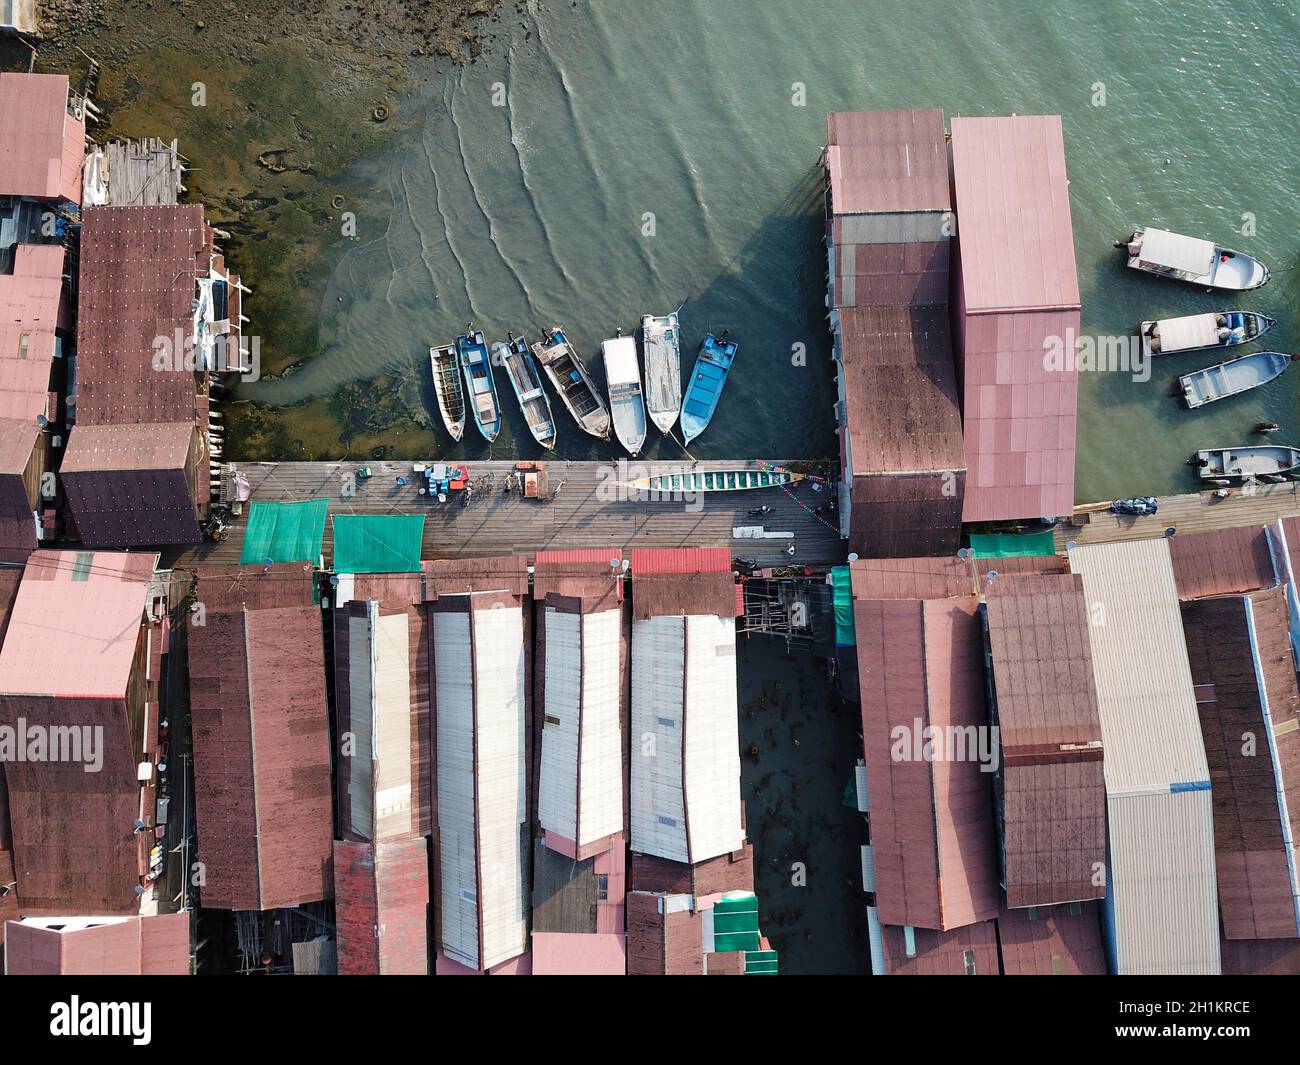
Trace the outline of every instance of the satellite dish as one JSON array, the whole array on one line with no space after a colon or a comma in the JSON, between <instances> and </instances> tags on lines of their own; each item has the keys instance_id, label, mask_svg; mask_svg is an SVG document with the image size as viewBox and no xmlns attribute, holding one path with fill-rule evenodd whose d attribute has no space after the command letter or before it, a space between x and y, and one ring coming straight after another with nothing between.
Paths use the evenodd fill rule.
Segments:
<instances>
[{"instance_id":1,"label":"satellite dish","mask_svg":"<svg viewBox=\"0 0 1300 1065\"><path fill-rule=\"evenodd\" d=\"M973 557L973 551L969 548L960 548L957 552L957 557L964 559L969 559Z\"/></svg>"},{"instance_id":2,"label":"satellite dish","mask_svg":"<svg viewBox=\"0 0 1300 1065\"><path fill-rule=\"evenodd\" d=\"M1076 540L1070 540L1065 544L1067 551L1075 549L1078 545Z\"/></svg>"},{"instance_id":3,"label":"satellite dish","mask_svg":"<svg viewBox=\"0 0 1300 1065\"><path fill-rule=\"evenodd\" d=\"M859 555L855 552L851 552L848 556L847 560L851 563L859 560Z\"/></svg>"},{"instance_id":4,"label":"satellite dish","mask_svg":"<svg viewBox=\"0 0 1300 1065\"><path fill-rule=\"evenodd\" d=\"M48 418L43 414L36 414L36 423L40 428L44 428L48 426L49 422Z\"/></svg>"}]
</instances>

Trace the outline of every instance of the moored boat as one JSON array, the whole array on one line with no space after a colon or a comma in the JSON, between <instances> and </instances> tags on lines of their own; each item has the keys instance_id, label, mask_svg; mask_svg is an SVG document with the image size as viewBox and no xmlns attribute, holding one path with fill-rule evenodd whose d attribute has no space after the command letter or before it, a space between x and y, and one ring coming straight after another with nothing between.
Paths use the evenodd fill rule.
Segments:
<instances>
[{"instance_id":1,"label":"moored boat","mask_svg":"<svg viewBox=\"0 0 1300 1065\"><path fill-rule=\"evenodd\" d=\"M1150 227L1138 227L1127 241L1115 241L1115 247L1125 250L1128 267L1157 275L1219 289L1239 291L1257 288L1267 283L1271 275L1263 263L1249 255L1222 247L1213 242Z\"/></svg>"},{"instance_id":2,"label":"moored boat","mask_svg":"<svg viewBox=\"0 0 1300 1065\"><path fill-rule=\"evenodd\" d=\"M453 441L459 441L463 434L466 418L464 394L458 362L457 348L454 344L430 347L430 358L436 397L442 419Z\"/></svg>"},{"instance_id":3,"label":"moored boat","mask_svg":"<svg viewBox=\"0 0 1300 1065\"><path fill-rule=\"evenodd\" d=\"M1256 312L1222 311L1151 321L1142 321L1140 331L1143 354L1147 356L1166 354L1216 347L1228 347L1255 341L1276 324L1273 318Z\"/></svg>"},{"instance_id":4,"label":"moored boat","mask_svg":"<svg viewBox=\"0 0 1300 1065\"><path fill-rule=\"evenodd\" d=\"M1179 381L1184 399L1189 408L1194 408L1265 385L1280 376L1295 357L1278 352L1255 352L1180 376Z\"/></svg>"},{"instance_id":5,"label":"moored boat","mask_svg":"<svg viewBox=\"0 0 1300 1065\"><path fill-rule=\"evenodd\" d=\"M1209 480L1228 479L1246 479L1292 473L1300 469L1300 447L1260 445L1201 450L1196 453L1194 461L1201 478Z\"/></svg>"},{"instance_id":6,"label":"moored boat","mask_svg":"<svg viewBox=\"0 0 1300 1065\"><path fill-rule=\"evenodd\" d=\"M680 342L678 314L674 312L665 316L642 315L641 325L645 370L645 401L649 418L662 433L668 434L679 417L681 405Z\"/></svg>"},{"instance_id":7,"label":"moored boat","mask_svg":"<svg viewBox=\"0 0 1300 1065\"><path fill-rule=\"evenodd\" d=\"M466 387L466 398L474 421L481 433L488 442L494 441L499 433L501 421L500 406L488 351L482 331L472 331L457 338L457 349Z\"/></svg>"},{"instance_id":8,"label":"moored boat","mask_svg":"<svg viewBox=\"0 0 1300 1065\"><path fill-rule=\"evenodd\" d=\"M638 455L646 439L646 413L640 371L634 338L620 335L602 342L602 352L614 431L619 440L631 456Z\"/></svg>"},{"instance_id":9,"label":"moored boat","mask_svg":"<svg viewBox=\"0 0 1300 1065\"><path fill-rule=\"evenodd\" d=\"M794 484L804 479L804 474L788 471L777 471L746 469L709 471L682 471L651 475L623 482L624 487L638 490L663 493L685 493L746 490L777 487Z\"/></svg>"},{"instance_id":10,"label":"moored boat","mask_svg":"<svg viewBox=\"0 0 1300 1065\"><path fill-rule=\"evenodd\" d=\"M738 348L736 341L727 341L725 331L721 339L709 333L701 346L690 381L687 385L681 415L681 423L684 441L688 443L706 429L715 412Z\"/></svg>"},{"instance_id":11,"label":"moored boat","mask_svg":"<svg viewBox=\"0 0 1300 1065\"><path fill-rule=\"evenodd\" d=\"M508 334L508 342L495 345L494 350L504 368L532 436L545 448L554 449L556 438L556 428L549 401L543 387L540 374L525 339Z\"/></svg>"},{"instance_id":12,"label":"moored boat","mask_svg":"<svg viewBox=\"0 0 1300 1065\"><path fill-rule=\"evenodd\" d=\"M531 350L565 406L578 424L588 434L604 440L609 440L611 428L609 413L593 384L582 360L563 331L557 327L544 335L542 340L532 345Z\"/></svg>"}]
</instances>

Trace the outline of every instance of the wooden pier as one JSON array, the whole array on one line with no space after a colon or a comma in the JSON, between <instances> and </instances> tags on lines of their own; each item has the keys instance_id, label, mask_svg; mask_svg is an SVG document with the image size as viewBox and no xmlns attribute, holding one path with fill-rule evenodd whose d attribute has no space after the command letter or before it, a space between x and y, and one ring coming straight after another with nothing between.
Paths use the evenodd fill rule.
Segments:
<instances>
[{"instance_id":1,"label":"wooden pier","mask_svg":"<svg viewBox=\"0 0 1300 1065\"><path fill-rule=\"evenodd\" d=\"M550 502L521 498L519 491L504 492L505 477L516 467L511 461L466 462L471 482L490 474L495 482L490 490L475 490L469 507L461 507L458 492L443 503L417 493L422 479L413 474L411 461L237 463L237 468L250 484L253 502L294 502L327 498L330 514L424 514L423 556L430 559L516 554L588 547L643 548L729 545L734 557L749 559L763 567L808 566L822 568L845 561L847 548L839 537L835 514L817 516L812 509L831 500L833 485L817 491L807 479L790 488L700 493L692 499L644 499L619 488L618 482L652 474L761 468L758 462L721 461L672 464L633 460L609 462L556 460L544 462L550 490L564 484ZM164 561L182 567L202 562L237 562L242 551L248 504L226 541L167 551ZM733 528L756 526L792 535L760 539L732 537ZM327 521L323 551L326 564L332 560L332 522ZM767 504L776 510L763 518L748 518L745 510ZM358 470L368 466L374 476L358 481ZM796 546L793 558L785 553L791 542Z\"/></svg>"}]
</instances>

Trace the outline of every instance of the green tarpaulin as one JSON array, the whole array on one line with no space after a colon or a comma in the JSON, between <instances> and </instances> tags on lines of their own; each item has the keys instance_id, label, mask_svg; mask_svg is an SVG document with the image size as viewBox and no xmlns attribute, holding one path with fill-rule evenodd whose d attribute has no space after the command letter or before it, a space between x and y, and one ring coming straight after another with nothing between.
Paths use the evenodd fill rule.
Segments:
<instances>
[{"instance_id":1,"label":"green tarpaulin","mask_svg":"<svg viewBox=\"0 0 1300 1065\"><path fill-rule=\"evenodd\" d=\"M333 570L337 573L396 573L419 572L424 521L424 515L336 515L333 520Z\"/></svg>"},{"instance_id":2,"label":"green tarpaulin","mask_svg":"<svg viewBox=\"0 0 1300 1065\"><path fill-rule=\"evenodd\" d=\"M831 569L834 613L836 625L836 647L851 647L856 645L856 641L851 588L850 570L848 566L839 566Z\"/></svg>"},{"instance_id":3,"label":"green tarpaulin","mask_svg":"<svg viewBox=\"0 0 1300 1065\"><path fill-rule=\"evenodd\" d=\"M319 564L329 500L312 500L299 503L251 503L240 564L259 564L269 560L276 562L308 562L314 566Z\"/></svg>"},{"instance_id":4,"label":"green tarpaulin","mask_svg":"<svg viewBox=\"0 0 1300 1065\"><path fill-rule=\"evenodd\" d=\"M972 534L970 538L971 546L975 556L980 558L1031 557L1049 556L1055 554L1054 535L1050 529L1042 532L1030 534Z\"/></svg>"}]
</instances>

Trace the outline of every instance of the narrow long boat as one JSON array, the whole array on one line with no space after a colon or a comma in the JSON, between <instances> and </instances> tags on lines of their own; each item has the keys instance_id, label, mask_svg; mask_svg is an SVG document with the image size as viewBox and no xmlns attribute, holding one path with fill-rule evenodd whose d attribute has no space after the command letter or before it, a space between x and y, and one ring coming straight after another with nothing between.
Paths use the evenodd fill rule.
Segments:
<instances>
[{"instance_id":1,"label":"narrow long boat","mask_svg":"<svg viewBox=\"0 0 1300 1065\"><path fill-rule=\"evenodd\" d=\"M543 387L539 371L525 339L508 334L508 343L494 345L494 350L504 368L532 436L545 448L554 449L556 438L556 428L549 401Z\"/></svg>"},{"instance_id":2,"label":"narrow long boat","mask_svg":"<svg viewBox=\"0 0 1300 1065\"><path fill-rule=\"evenodd\" d=\"M1262 262L1248 255L1224 247L1213 242L1150 227L1138 227L1127 241L1115 241L1114 246L1125 251L1128 267L1141 271L1212 288L1240 291L1262 287L1270 278L1270 272Z\"/></svg>"},{"instance_id":3,"label":"narrow long boat","mask_svg":"<svg viewBox=\"0 0 1300 1065\"><path fill-rule=\"evenodd\" d=\"M454 344L430 347L430 357L434 387L441 417L453 441L459 441L463 434L466 418L464 394L458 363L457 348Z\"/></svg>"},{"instance_id":4,"label":"narrow long boat","mask_svg":"<svg viewBox=\"0 0 1300 1065\"><path fill-rule=\"evenodd\" d=\"M563 331L556 326L531 347L532 352L566 408L585 432L602 440L608 440L611 432L611 422L608 410L596 389L581 358Z\"/></svg>"},{"instance_id":5,"label":"narrow long boat","mask_svg":"<svg viewBox=\"0 0 1300 1065\"><path fill-rule=\"evenodd\" d=\"M1245 479L1294 473L1300 470L1300 447L1262 445L1202 450L1198 451L1195 457L1200 477L1207 480L1234 479Z\"/></svg>"},{"instance_id":6,"label":"narrow long boat","mask_svg":"<svg viewBox=\"0 0 1300 1065\"><path fill-rule=\"evenodd\" d=\"M652 475L623 482L624 487L638 490L664 493L733 491L759 489L791 485L804 479L805 475L791 471L776 471L744 469L709 471L682 471Z\"/></svg>"},{"instance_id":7,"label":"narrow long boat","mask_svg":"<svg viewBox=\"0 0 1300 1065\"><path fill-rule=\"evenodd\" d=\"M727 341L725 332L722 340L712 334L707 335L702 345L686 390L681 416L681 421L684 443L688 443L706 429L715 412L738 348L737 342Z\"/></svg>"},{"instance_id":8,"label":"narrow long boat","mask_svg":"<svg viewBox=\"0 0 1300 1065\"><path fill-rule=\"evenodd\" d=\"M501 422L500 405L487 347L482 331L473 331L457 338L457 349L466 387L466 395L474 421L481 433L488 442L494 441L499 433Z\"/></svg>"},{"instance_id":9,"label":"narrow long boat","mask_svg":"<svg viewBox=\"0 0 1300 1065\"><path fill-rule=\"evenodd\" d=\"M645 376L645 401L649 418L662 433L668 434L679 417L681 404L680 340L678 316L676 312L661 317L642 315L641 326Z\"/></svg>"},{"instance_id":10,"label":"narrow long boat","mask_svg":"<svg viewBox=\"0 0 1300 1065\"><path fill-rule=\"evenodd\" d=\"M1295 357L1278 352L1255 352L1183 375L1178 379L1188 408L1195 408L1263 386L1280 376Z\"/></svg>"},{"instance_id":11,"label":"narrow long boat","mask_svg":"<svg viewBox=\"0 0 1300 1065\"><path fill-rule=\"evenodd\" d=\"M1273 318L1259 312L1229 311L1211 312L1161 320L1145 321L1141 322L1140 335L1144 356L1170 354L1215 347L1224 348L1253 342L1266 333L1276 322Z\"/></svg>"},{"instance_id":12,"label":"narrow long boat","mask_svg":"<svg viewBox=\"0 0 1300 1065\"><path fill-rule=\"evenodd\" d=\"M632 456L638 455L646 439L646 413L640 371L634 338L619 336L602 342L602 351L614 430L619 440Z\"/></svg>"}]
</instances>

